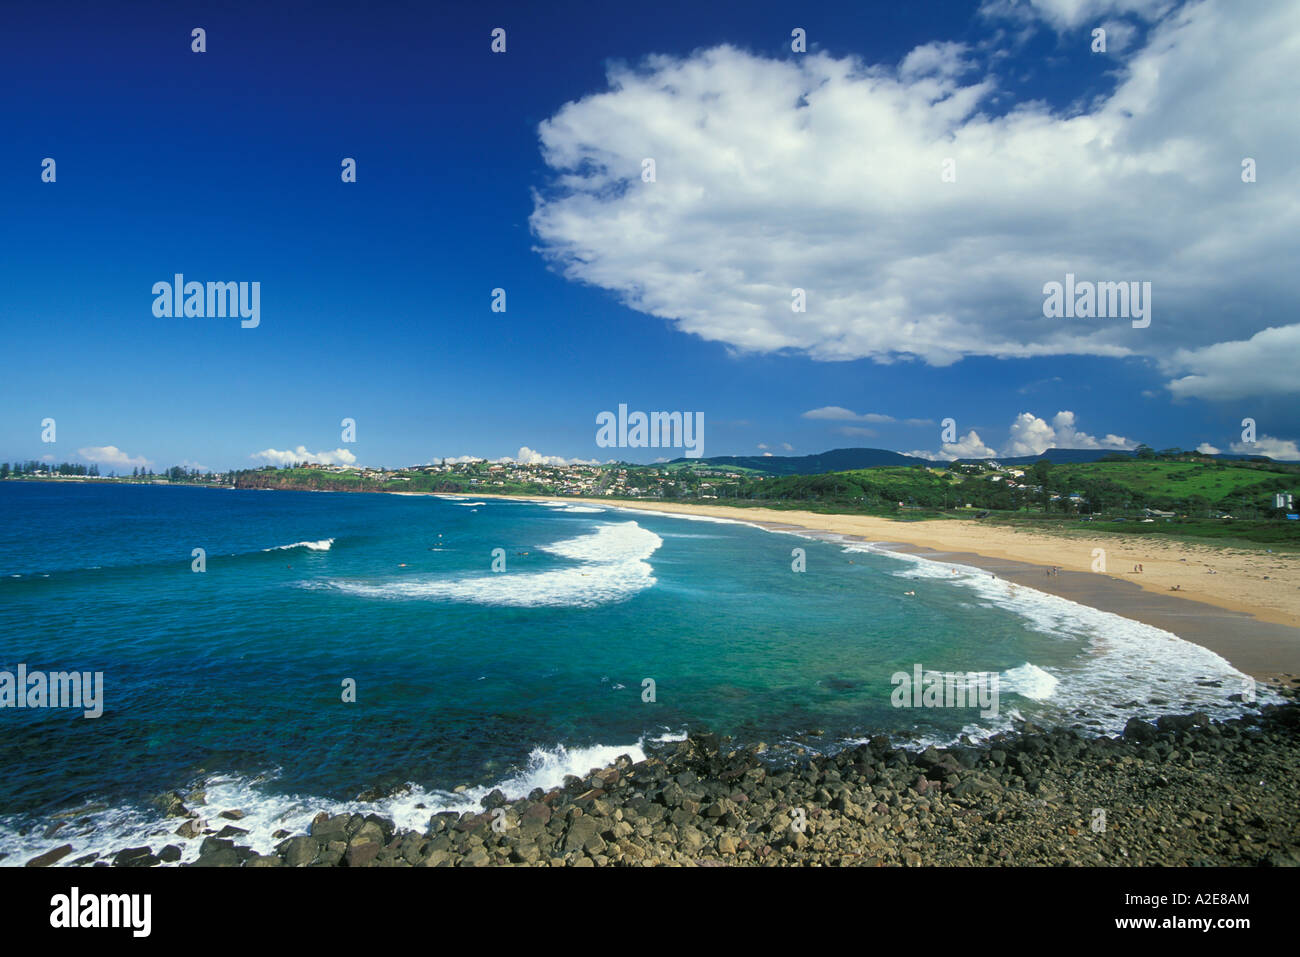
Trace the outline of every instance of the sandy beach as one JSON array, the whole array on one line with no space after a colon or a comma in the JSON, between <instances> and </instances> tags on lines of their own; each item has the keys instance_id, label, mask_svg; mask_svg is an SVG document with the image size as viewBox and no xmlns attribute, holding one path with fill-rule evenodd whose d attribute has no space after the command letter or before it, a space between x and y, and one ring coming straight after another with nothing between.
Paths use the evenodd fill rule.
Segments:
<instances>
[{"instance_id":1,"label":"sandy beach","mask_svg":"<svg viewBox=\"0 0 1300 957\"><path fill-rule=\"evenodd\" d=\"M984 568L1002 578L1165 629L1222 655L1242 671L1261 680L1277 680L1300 674L1300 555L1159 540L1114 534L1089 534L1086 529L1057 533L987 524L972 520L900 521L872 516L813 513L807 511L624 500L599 503L608 507L729 519L781 530L887 544L930 558ZM1105 550L1105 573L1093 571L1094 549ZM488 497L573 502L524 496L483 496Z\"/></svg>"}]
</instances>

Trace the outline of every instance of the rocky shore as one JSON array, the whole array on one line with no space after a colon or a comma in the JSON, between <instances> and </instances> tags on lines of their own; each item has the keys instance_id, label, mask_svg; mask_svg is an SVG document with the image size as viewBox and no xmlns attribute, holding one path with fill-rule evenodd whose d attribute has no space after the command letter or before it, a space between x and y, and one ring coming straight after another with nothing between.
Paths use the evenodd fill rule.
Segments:
<instances>
[{"instance_id":1,"label":"rocky shore","mask_svg":"<svg viewBox=\"0 0 1300 957\"><path fill-rule=\"evenodd\" d=\"M205 821L175 793L163 797L170 813L182 818L178 843L159 849L127 848L108 860L73 861L85 865L152 866L179 861L183 839L203 842L195 866L302 866L907 865L1300 865L1300 706L1292 701L1217 724L1201 713L1164 716L1154 724L1132 719L1121 737L1085 737L1072 728L1046 730L1027 725L979 745L917 751L894 748L884 736L837 754L783 767L769 765L758 748L729 749L728 740L703 732L661 748L639 763L627 757L554 790L511 801L497 790L483 799L481 813L436 813L424 831L400 830L378 815L319 814L306 834L286 834L268 856L240 844L239 810L226 810ZM28 863L37 866L61 861L60 848Z\"/></svg>"}]
</instances>

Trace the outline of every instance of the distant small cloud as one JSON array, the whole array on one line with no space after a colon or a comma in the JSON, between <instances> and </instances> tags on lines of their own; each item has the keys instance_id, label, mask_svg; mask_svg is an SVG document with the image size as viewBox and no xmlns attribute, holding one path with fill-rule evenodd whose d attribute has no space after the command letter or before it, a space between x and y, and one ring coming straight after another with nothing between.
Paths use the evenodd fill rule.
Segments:
<instances>
[{"instance_id":1,"label":"distant small cloud","mask_svg":"<svg viewBox=\"0 0 1300 957\"><path fill-rule=\"evenodd\" d=\"M896 421L892 416L875 413L857 413L844 407L834 406L827 406L803 412L802 417L807 419L818 420L847 421L858 421L876 423L891 423Z\"/></svg>"},{"instance_id":2,"label":"distant small cloud","mask_svg":"<svg viewBox=\"0 0 1300 957\"><path fill-rule=\"evenodd\" d=\"M555 466L576 465L599 465L598 460L571 459L560 456L552 456L544 455L526 446L522 446L514 457L505 456L495 461L502 464L541 465Z\"/></svg>"},{"instance_id":3,"label":"distant small cloud","mask_svg":"<svg viewBox=\"0 0 1300 957\"><path fill-rule=\"evenodd\" d=\"M353 453L345 449L339 448L332 451L310 452L302 444L295 449L283 451L269 448L250 455L249 459L279 466L291 465L301 462L325 465L353 465L357 460Z\"/></svg>"},{"instance_id":4,"label":"distant small cloud","mask_svg":"<svg viewBox=\"0 0 1300 957\"><path fill-rule=\"evenodd\" d=\"M1050 377L1030 382L1020 387L1017 391L1020 394L1026 394L1036 391L1045 386L1053 385L1063 381L1062 377L1057 376Z\"/></svg>"},{"instance_id":5,"label":"distant small cloud","mask_svg":"<svg viewBox=\"0 0 1300 957\"><path fill-rule=\"evenodd\" d=\"M1215 455L1220 454L1221 450L1207 442L1203 442L1196 447L1196 451L1202 454L1209 455Z\"/></svg>"},{"instance_id":6,"label":"distant small cloud","mask_svg":"<svg viewBox=\"0 0 1300 957\"><path fill-rule=\"evenodd\" d=\"M154 463L141 456L132 457L114 445L99 447L78 448L78 455L89 462L119 468L148 466ZM47 457L52 461L54 457Z\"/></svg>"}]
</instances>

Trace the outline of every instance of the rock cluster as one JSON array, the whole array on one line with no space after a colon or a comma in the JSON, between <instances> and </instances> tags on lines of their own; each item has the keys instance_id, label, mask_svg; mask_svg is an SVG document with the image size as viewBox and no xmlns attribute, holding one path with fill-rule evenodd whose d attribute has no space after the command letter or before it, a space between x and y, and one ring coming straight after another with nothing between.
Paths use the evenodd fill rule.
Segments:
<instances>
[{"instance_id":1,"label":"rock cluster","mask_svg":"<svg viewBox=\"0 0 1300 957\"><path fill-rule=\"evenodd\" d=\"M306 866L909 865L1300 865L1300 706L1289 702L1217 724L1202 713L1161 717L1154 725L1134 718L1120 737L1089 737L1072 728L1045 730L1028 725L974 747L895 749L886 738L788 766L766 765L758 748L730 748L728 739L700 732L634 763L629 756L554 790L511 801L497 790L483 800L481 813L435 813L424 831L400 830L379 815L317 815L307 834L286 835L273 854L261 855L238 842L243 832L232 824L205 836L195 866ZM147 848L124 849L111 862L120 866L147 866L176 860L180 851L172 844L155 855Z\"/></svg>"}]
</instances>

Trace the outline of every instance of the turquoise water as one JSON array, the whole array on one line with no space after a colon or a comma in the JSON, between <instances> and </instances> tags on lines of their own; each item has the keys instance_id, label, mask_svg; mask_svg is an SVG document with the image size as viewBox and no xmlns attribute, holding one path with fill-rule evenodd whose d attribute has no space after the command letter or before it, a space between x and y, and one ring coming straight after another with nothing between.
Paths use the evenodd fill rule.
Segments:
<instances>
[{"instance_id":1,"label":"turquoise water","mask_svg":"<svg viewBox=\"0 0 1300 957\"><path fill-rule=\"evenodd\" d=\"M68 839L80 850L167 842L147 799L167 789L206 784L211 802L244 809L256 841L322 807L355 806L358 793L379 787L375 808L416 823L433 808L467 806L492 785L520 793L702 725L773 748L830 748L880 732L920 743L1007 728L1012 718L1095 722L1097 730L1116 729L1133 713L1162 713L1149 699L1223 709L1241 678L1223 659L1164 632L993 579L987 573L726 523L692 520L581 503L561 505L406 496L9 482L0 484L0 669L103 671L104 714L88 720L76 709L0 709L0 849L13 864ZM890 677L919 663L927 670L998 673L999 714L985 719L974 709L895 708ZM206 549L206 572L191 571L193 548ZM806 572L791 571L793 548L806 550ZM345 678L356 682L356 702L341 701ZM505 571L493 572L493 549L503 549ZM43 830L59 818L70 821L48 839ZM654 680L655 701L642 700L645 679Z\"/></svg>"}]
</instances>

